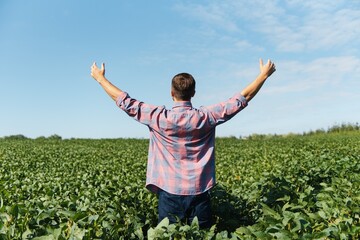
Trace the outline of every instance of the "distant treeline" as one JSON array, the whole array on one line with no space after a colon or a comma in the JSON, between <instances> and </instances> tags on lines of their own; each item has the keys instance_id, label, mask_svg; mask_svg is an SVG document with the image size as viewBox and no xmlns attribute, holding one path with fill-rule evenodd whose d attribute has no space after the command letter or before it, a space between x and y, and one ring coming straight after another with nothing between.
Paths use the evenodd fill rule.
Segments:
<instances>
[{"instance_id":1,"label":"distant treeline","mask_svg":"<svg viewBox=\"0 0 360 240\"><path fill-rule=\"evenodd\" d=\"M253 134L243 138L248 139L261 139L279 137L303 136L318 135L336 133L353 132L360 131L360 127L359 123L343 123L341 124L336 124L328 128L327 130L322 128L320 129L315 130L311 130L307 132L303 132L302 134L298 133L292 133L277 135L279 134Z\"/></svg>"},{"instance_id":2,"label":"distant treeline","mask_svg":"<svg viewBox=\"0 0 360 240\"><path fill-rule=\"evenodd\" d=\"M344 123L340 124L336 124L328 128L327 130L322 128L320 129L315 130L311 130L307 132L303 132L302 134L291 133L278 135L279 134L253 134L246 137L242 137L240 136L241 139L260 139L276 137L298 136L300 135L305 136L321 134L334 133L347 132L360 131L360 127L359 123ZM54 140L62 140L62 137L56 134L47 137L41 136L36 138L36 140L43 140L47 139ZM0 138L1 139L31 139L21 134L16 134L18 135L13 135L7 136ZM234 136L230 136L230 138L238 138Z\"/></svg>"},{"instance_id":3,"label":"distant treeline","mask_svg":"<svg viewBox=\"0 0 360 240\"><path fill-rule=\"evenodd\" d=\"M343 124L335 125L333 126L328 128L327 130L321 129L319 129L315 131L311 131L307 133L302 134L304 135L309 135L321 133L330 133L345 132L354 131L358 131L360 130L360 126L359 123L352 124L350 123L341 123Z\"/></svg>"},{"instance_id":4,"label":"distant treeline","mask_svg":"<svg viewBox=\"0 0 360 240\"><path fill-rule=\"evenodd\" d=\"M62 140L62 137L56 134L54 134L48 137L41 136L36 138L37 140L48 139L58 140ZM12 135L3 137L2 139L31 139L21 134L16 134L18 135Z\"/></svg>"}]
</instances>

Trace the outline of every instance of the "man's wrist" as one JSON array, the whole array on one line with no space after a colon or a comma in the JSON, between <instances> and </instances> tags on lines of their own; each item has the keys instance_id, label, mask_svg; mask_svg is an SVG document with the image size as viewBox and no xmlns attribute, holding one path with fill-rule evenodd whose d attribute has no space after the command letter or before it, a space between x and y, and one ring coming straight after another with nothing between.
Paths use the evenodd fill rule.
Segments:
<instances>
[{"instance_id":1,"label":"man's wrist","mask_svg":"<svg viewBox=\"0 0 360 240\"><path fill-rule=\"evenodd\" d=\"M97 79L96 79L99 84L101 84L105 82L106 80L106 78L102 76L100 77Z\"/></svg>"},{"instance_id":2,"label":"man's wrist","mask_svg":"<svg viewBox=\"0 0 360 240\"><path fill-rule=\"evenodd\" d=\"M259 80L264 82L268 77L269 76L263 73L260 73L258 76L258 78Z\"/></svg>"}]
</instances>

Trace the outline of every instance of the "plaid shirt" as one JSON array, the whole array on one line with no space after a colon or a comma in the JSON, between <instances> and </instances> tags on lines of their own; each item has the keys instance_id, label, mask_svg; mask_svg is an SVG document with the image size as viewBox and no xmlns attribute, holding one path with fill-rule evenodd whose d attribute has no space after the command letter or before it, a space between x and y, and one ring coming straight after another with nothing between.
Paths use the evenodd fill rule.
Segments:
<instances>
[{"instance_id":1,"label":"plaid shirt","mask_svg":"<svg viewBox=\"0 0 360 240\"><path fill-rule=\"evenodd\" d=\"M146 187L152 192L157 193L159 188L173 194L182 195L195 195L200 194L212 188L215 184L215 127L231 118L241 110L247 106L247 101L242 95L238 94L226 101L207 107L193 108L190 101L175 102L171 110L166 109L165 106L156 106L144 103L132 98L125 92L124 92L117 97L116 105L123 110L130 116L139 122L147 126L150 131L150 138L147 168L146 183Z\"/></svg>"}]
</instances>

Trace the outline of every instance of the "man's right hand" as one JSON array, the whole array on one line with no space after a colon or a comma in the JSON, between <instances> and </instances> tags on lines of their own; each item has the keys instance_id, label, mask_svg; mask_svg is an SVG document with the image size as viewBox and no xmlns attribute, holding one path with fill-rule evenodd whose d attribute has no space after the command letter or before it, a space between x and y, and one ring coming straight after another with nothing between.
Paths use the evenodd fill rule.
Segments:
<instances>
[{"instance_id":1,"label":"man's right hand","mask_svg":"<svg viewBox=\"0 0 360 240\"><path fill-rule=\"evenodd\" d=\"M100 83L101 83L101 82L105 77L105 64L103 63L102 62L101 69L98 68L96 64L96 63L95 61L91 67L91 75L94 79Z\"/></svg>"},{"instance_id":2,"label":"man's right hand","mask_svg":"<svg viewBox=\"0 0 360 240\"><path fill-rule=\"evenodd\" d=\"M267 78L271 76L273 72L277 71L276 70L275 65L274 63L270 61L270 58L268 61L264 66L263 61L260 57L259 63L260 65L260 74L264 75Z\"/></svg>"}]
</instances>

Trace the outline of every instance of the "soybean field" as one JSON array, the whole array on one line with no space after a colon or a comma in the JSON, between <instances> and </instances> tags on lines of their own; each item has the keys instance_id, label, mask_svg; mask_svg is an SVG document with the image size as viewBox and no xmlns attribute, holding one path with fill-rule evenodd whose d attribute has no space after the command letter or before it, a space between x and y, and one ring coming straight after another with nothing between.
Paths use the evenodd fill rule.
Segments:
<instances>
[{"instance_id":1,"label":"soybean field","mask_svg":"<svg viewBox=\"0 0 360 240\"><path fill-rule=\"evenodd\" d=\"M18 139L4 138L0 139L0 239L178 239L360 239L360 131L344 132L286 136L255 137L247 139L229 138L216 138L216 168L217 186L211 191L214 226L210 229L199 229L196 219L191 223L170 224L165 220L158 224L157 219L157 196L145 189L146 166L148 146L148 139Z\"/></svg>"}]
</instances>

